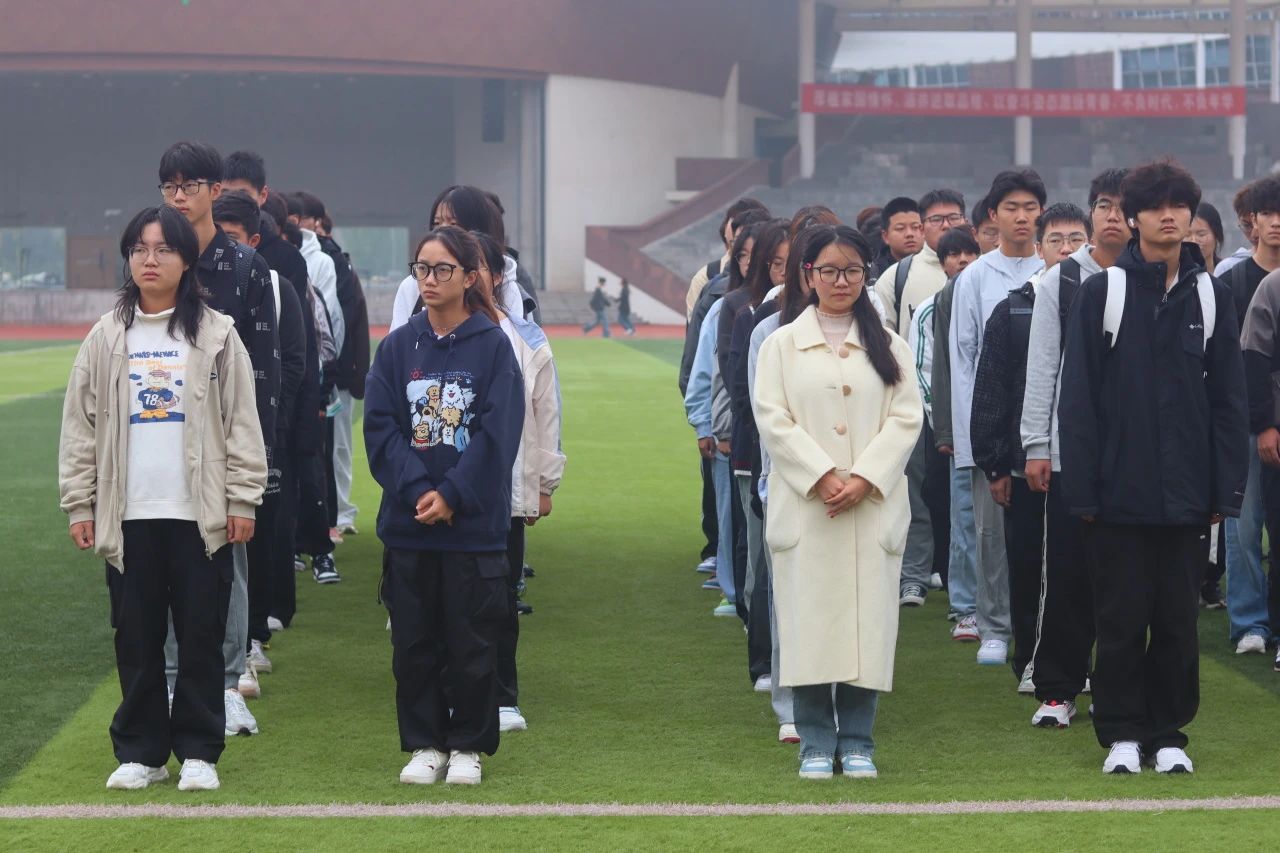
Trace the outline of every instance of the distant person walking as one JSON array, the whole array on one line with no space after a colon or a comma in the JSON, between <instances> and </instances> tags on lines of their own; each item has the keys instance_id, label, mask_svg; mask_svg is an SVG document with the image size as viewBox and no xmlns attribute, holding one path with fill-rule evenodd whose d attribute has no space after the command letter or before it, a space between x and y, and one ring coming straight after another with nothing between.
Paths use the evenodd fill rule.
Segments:
<instances>
[{"instance_id":1,"label":"distant person walking","mask_svg":"<svg viewBox=\"0 0 1280 853\"><path fill-rule=\"evenodd\" d=\"M588 334L598 326L602 328L604 338L611 337L609 325L606 313L607 308L612 305L612 301L604 291L605 279L602 277L598 279L597 285L589 301L589 307L595 314L594 320L589 324L583 325L583 333Z\"/></svg>"},{"instance_id":2,"label":"distant person walking","mask_svg":"<svg viewBox=\"0 0 1280 853\"><path fill-rule=\"evenodd\" d=\"M635 335L635 328L630 318L631 311L630 298L630 287L629 283L626 279L622 279L621 282L619 295L617 299L617 315L618 323L626 332L627 335Z\"/></svg>"}]
</instances>

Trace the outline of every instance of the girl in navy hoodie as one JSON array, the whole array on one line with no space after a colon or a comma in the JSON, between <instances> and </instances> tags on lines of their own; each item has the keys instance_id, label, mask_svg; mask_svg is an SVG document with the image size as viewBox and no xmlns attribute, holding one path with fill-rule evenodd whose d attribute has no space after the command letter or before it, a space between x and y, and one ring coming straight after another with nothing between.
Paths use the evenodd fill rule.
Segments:
<instances>
[{"instance_id":1,"label":"girl in navy hoodie","mask_svg":"<svg viewBox=\"0 0 1280 853\"><path fill-rule=\"evenodd\" d=\"M390 614L401 748L413 756L399 776L403 783L479 784L481 778L480 753L494 754L499 743L496 670L496 644L510 605L506 585L512 473L525 416L522 375L489 294L477 284L481 253L472 235L447 225L425 235L410 266L426 308L382 341L368 376L364 431L371 473L384 490L377 522L377 534L385 546L381 596Z\"/></svg>"}]
</instances>

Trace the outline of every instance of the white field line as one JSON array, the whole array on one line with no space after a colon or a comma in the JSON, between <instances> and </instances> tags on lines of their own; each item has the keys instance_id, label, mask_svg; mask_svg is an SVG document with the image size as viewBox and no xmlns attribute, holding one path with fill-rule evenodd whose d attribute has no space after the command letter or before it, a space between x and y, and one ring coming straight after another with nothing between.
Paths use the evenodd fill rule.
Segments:
<instances>
[{"instance_id":1,"label":"white field line","mask_svg":"<svg viewBox=\"0 0 1280 853\"><path fill-rule=\"evenodd\" d=\"M653 803L649 804L495 804L427 803L392 805L365 804L259 805L96 805L80 804L0 807L0 820L27 819L117 819L140 818L196 819L289 818L600 817L891 816L1053 813L1147 813L1201 810L1247 810L1280 809L1280 796L1188 799L955 801L938 803L726 804Z\"/></svg>"}]
</instances>

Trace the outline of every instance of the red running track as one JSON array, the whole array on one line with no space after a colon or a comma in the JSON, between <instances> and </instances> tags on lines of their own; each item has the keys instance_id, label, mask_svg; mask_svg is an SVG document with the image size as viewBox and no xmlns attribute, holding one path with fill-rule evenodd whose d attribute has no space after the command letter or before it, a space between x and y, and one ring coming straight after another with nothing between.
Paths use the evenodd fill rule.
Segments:
<instances>
[{"instance_id":1,"label":"red running track","mask_svg":"<svg viewBox=\"0 0 1280 853\"><path fill-rule=\"evenodd\" d=\"M0 326L0 340L82 340L93 324L75 324L70 325L12 326ZM644 339L684 339L685 327L676 325L638 325L634 337ZM580 327L569 325L552 325L544 328L550 338L601 337L598 329L588 335L584 336ZM373 326L370 333L375 339L383 337L387 332L387 326ZM611 326L615 337L625 337L616 326Z\"/></svg>"}]
</instances>

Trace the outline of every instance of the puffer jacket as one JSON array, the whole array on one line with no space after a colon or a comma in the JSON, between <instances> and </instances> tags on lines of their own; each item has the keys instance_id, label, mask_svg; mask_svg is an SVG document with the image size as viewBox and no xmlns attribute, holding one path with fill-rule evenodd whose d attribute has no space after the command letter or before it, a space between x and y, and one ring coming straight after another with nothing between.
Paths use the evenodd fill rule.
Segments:
<instances>
[{"instance_id":1,"label":"puffer jacket","mask_svg":"<svg viewBox=\"0 0 1280 853\"><path fill-rule=\"evenodd\" d=\"M185 457L199 531L209 556L227 544L227 516L253 519L266 487L267 469L264 444L257 412L252 365L230 317L204 307L198 334L187 363ZM71 372L64 403L59 454L60 508L69 515L71 524L94 521L95 551L123 574L123 514L125 509L130 388L125 328L113 312L102 316L84 339Z\"/></svg>"},{"instance_id":2,"label":"puffer jacket","mask_svg":"<svg viewBox=\"0 0 1280 853\"><path fill-rule=\"evenodd\" d=\"M552 494L559 485L566 461L560 442L561 404L558 380L550 346L545 334L535 323L504 316L499 324L511 343L524 380L525 414L520 445L513 470L512 487L512 518L536 518L539 514L539 496Z\"/></svg>"}]
</instances>

